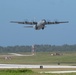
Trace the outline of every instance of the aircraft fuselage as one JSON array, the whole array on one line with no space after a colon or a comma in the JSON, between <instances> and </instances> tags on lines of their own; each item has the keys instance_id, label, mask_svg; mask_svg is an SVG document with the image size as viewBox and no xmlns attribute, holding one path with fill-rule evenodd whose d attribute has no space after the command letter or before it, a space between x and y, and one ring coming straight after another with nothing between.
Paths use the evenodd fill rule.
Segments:
<instances>
[{"instance_id":1,"label":"aircraft fuselage","mask_svg":"<svg viewBox=\"0 0 76 75\"><path fill-rule=\"evenodd\" d=\"M34 26L35 30L38 30L46 28L45 27L45 25L46 21L44 20L42 20L38 22L37 25Z\"/></svg>"}]
</instances>

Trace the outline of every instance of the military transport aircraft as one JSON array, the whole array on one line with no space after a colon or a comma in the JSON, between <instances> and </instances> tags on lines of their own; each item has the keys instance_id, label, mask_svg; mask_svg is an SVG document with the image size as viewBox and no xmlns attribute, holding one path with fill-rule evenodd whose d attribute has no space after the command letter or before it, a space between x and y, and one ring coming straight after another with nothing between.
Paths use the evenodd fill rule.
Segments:
<instances>
[{"instance_id":1,"label":"military transport aircraft","mask_svg":"<svg viewBox=\"0 0 76 75\"><path fill-rule=\"evenodd\" d=\"M46 21L45 19L42 20L38 22L34 21L22 21L24 22L20 21L22 22L18 21L11 21L11 23L26 24L32 25L30 26L25 26L23 27L30 28L35 28L33 29L38 30L42 29L43 30L46 26L44 25L51 24L57 24L64 23L68 23L68 21L59 21L61 22L57 21L53 21L55 22L50 21Z\"/></svg>"}]
</instances>

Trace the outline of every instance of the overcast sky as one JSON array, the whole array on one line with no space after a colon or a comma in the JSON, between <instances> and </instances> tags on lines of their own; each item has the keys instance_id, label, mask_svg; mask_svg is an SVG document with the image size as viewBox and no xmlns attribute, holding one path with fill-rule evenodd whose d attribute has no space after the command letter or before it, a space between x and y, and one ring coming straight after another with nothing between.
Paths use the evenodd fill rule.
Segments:
<instances>
[{"instance_id":1,"label":"overcast sky","mask_svg":"<svg viewBox=\"0 0 76 75\"><path fill-rule=\"evenodd\" d=\"M71 44L76 44L76 0L0 0L0 46L7 46L24 45L30 45L37 44L41 45L42 44L59 45L68 44L73 45ZM35 18L35 22L36 20L37 22L43 19L46 19L48 21L56 21L54 20L61 21L69 21L69 23L67 24L49 25L47 25L47 27L43 30L36 30L32 28L24 28L24 25L18 24L12 24L9 22L13 20L16 21L26 21L24 20L28 19L28 21L33 21Z\"/></svg>"}]
</instances>

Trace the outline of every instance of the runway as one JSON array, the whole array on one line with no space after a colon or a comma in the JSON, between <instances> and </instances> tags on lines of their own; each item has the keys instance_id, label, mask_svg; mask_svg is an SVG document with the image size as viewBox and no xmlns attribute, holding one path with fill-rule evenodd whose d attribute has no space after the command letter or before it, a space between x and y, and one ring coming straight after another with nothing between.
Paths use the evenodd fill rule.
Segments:
<instances>
[{"instance_id":1,"label":"runway","mask_svg":"<svg viewBox=\"0 0 76 75\"><path fill-rule=\"evenodd\" d=\"M0 68L40 68L40 66L43 66L43 68L70 68L71 70L71 68L75 69L76 67L76 66L66 66L54 65L27 65L15 64L0 64Z\"/></svg>"},{"instance_id":2,"label":"runway","mask_svg":"<svg viewBox=\"0 0 76 75\"><path fill-rule=\"evenodd\" d=\"M30 69L35 68L40 68L40 66L43 66L43 68L47 68L51 69L54 68L56 69L59 68L57 69L62 68L60 69L64 68L62 69L66 68L67 70L67 68L72 69L74 69L76 68L76 66L65 66L53 65L27 65L15 64L0 64L0 69L10 69L14 68L15 70L15 68L19 69L20 68L25 68L29 69L30 67ZM74 71L73 70L71 71L51 71L39 72L40 73L76 73L75 69Z\"/></svg>"}]
</instances>

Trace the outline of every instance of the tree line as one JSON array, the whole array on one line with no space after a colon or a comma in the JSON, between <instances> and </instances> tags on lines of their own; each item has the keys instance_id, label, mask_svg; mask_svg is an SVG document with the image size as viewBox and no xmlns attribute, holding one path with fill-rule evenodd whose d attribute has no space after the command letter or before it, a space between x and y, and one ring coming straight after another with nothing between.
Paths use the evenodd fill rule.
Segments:
<instances>
[{"instance_id":1,"label":"tree line","mask_svg":"<svg viewBox=\"0 0 76 75\"><path fill-rule=\"evenodd\" d=\"M72 51L76 51L76 45L68 45L66 44L61 46L51 45L35 45L35 49L34 47L35 51L36 52L52 52L57 51L61 52ZM17 52L31 52L32 50L32 46L20 46L16 45L18 46L8 46L6 47L0 46L0 53L9 53L12 52L10 53L14 52L12 53Z\"/></svg>"}]
</instances>

